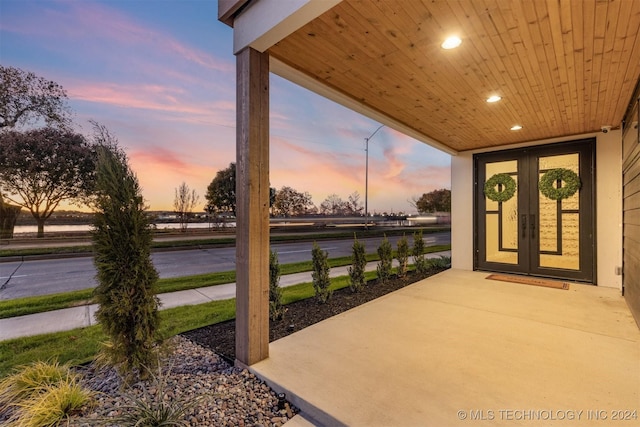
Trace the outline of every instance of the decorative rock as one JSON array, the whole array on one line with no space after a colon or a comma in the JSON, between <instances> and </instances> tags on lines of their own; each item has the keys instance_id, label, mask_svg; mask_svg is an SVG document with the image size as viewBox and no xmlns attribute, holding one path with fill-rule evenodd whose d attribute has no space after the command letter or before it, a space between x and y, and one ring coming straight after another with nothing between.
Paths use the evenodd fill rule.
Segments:
<instances>
[{"instance_id":1,"label":"decorative rock","mask_svg":"<svg viewBox=\"0 0 640 427\"><path fill-rule=\"evenodd\" d=\"M111 425L108 419L121 415L130 409L136 399L148 400L155 403L196 405L186 411L184 418L190 426L242 426L275 425L280 426L294 415L295 411L278 411L278 399L276 393L263 382L245 369L241 370L231 366L213 352L193 343L185 338L178 336L173 338L171 343L174 350L167 360L162 360L162 372L157 376L159 382L150 381L140 382L124 388L122 380L113 368L100 368L93 364L79 368L85 386L100 393L96 394L95 405L81 413L70 418L69 425L76 427L88 427L96 425L96 420L105 421L101 424ZM285 408L289 408L287 401Z\"/></svg>"}]
</instances>

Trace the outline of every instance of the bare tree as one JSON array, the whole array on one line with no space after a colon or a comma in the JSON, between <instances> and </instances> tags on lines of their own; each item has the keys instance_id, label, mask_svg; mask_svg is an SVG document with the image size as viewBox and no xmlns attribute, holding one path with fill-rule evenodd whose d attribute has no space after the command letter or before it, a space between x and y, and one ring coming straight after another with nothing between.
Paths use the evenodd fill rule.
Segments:
<instances>
[{"instance_id":1,"label":"bare tree","mask_svg":"<svg viewBox=\"0 0 640 427\"><path fill-rule=\"evenodd\" d=\"M175 189L174 210L178 217L180 225L180 229L182 232L186 232L193 208L199 203L199 196L195 190L190 189L184 181L179 187Z\"/></svg>"},{"instance_id":2,"label":"bare tree","mask_svg":"<svg viewBox=\"0 0 640 427\"><path fill-rule=\"evenodd\" d=\"M347 202L349 210L351 215L355 215L358 216L363 215L364 206L362 204L360 200L360 196L357 190L348 196L348 200Z\"/></svg>"},{"instance_id":3,"label":"bare tree","mask_svg":"<svg viewBox=\"0 0 640 427\"><path fill-rule=\"evenodd\" d=\"M320 205L320 213L327 215L356 216L362 216L364 208L361 202L359 193L355 191L348 196L348 200L341 199L341 197L334 193L329 195Z\"/></svg>"},{"instance_id":4,"label":"bare tree","mask_svg":"<svg viewBox=\"0 0 640 427\"><path fill-rule=\"evenodd\" d=\"M333 193L328 196L320 205L320 213L327 215L346 215L349 210L348 202L343 201L337 194Z\"/></svg>"}]
</instances>

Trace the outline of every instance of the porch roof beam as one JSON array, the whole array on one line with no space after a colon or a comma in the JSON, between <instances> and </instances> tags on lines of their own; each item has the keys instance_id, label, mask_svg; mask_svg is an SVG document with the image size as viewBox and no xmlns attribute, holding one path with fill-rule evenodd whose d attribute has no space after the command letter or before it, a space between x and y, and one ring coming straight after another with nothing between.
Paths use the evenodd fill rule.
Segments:
<instances>
[{"instance_id":1,"label":"porch roof beam","mask_svg":"<svg viewBox=\"0 0 640 427\"><path fill-rule=\"evenodd\" d=\"M234 53L236 54L245 48L250 47L259 52L263 52L304 25L316 18L342 1L341 0L260 0L248 2L245 7L235 18L233 22L234 32Z\"/></svg>"}]
</instances>

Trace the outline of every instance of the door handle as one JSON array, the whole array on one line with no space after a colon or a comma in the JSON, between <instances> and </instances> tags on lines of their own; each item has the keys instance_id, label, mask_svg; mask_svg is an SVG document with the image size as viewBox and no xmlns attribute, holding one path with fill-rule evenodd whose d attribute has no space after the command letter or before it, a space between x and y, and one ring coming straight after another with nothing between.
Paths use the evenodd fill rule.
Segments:
<instances>
[{"instance_id":1,"label":"door handle","mask_svg":"<svg viewBox=\"0 0 640 427\"><path fill-rule=\"evenodd\" d=\"M522 238L526 238L527 222L527 216L526 214L522 214L521 217L521 218Z\"/></svg>"},{"instance_id":2,"label":"door handle","mask_svg":"<svg viewBox=\"0 0 640 427\"><path fill-rule=\"evenodd\" d=\"M536 232L535 234L536 226L536 216L532 214L531 217L531 227L530 225L531 231L531 239L535 239L536 237Z\"/></svg>"}]
</instances>

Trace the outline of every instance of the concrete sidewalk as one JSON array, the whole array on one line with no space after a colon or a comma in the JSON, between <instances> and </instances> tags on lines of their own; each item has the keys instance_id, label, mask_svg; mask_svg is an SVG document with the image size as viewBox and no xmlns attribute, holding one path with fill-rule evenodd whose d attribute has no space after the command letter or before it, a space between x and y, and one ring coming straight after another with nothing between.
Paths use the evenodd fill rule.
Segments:
<instances>
[{"instance_id":1,"label":"concrete sidewalk","mask_svg":"<svg viewBox=\"0 0 640 427\"><path fill-rule=\"evenodd\" d=\"M0 341L16 338L70 330L90 326L96 324L95 313L98 308L97 304L89 305L70 308L4 319L0 319ZM200 304L215 301L235 298L235 283L220 285L181 291L160 294L161 309L165 309L183 306ZM312 281L311 272L305 272L282 276L280 280L280 287L286 287ZM347 266L330 269L330 277L336 277L348 275ZM445 251L425 255L429 258L437 258L441 256L451 257L451 251ZM375 271L377 262L368 262L366 271Z\"/></svg>"}]
</instances>

